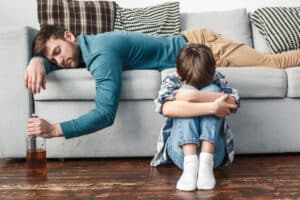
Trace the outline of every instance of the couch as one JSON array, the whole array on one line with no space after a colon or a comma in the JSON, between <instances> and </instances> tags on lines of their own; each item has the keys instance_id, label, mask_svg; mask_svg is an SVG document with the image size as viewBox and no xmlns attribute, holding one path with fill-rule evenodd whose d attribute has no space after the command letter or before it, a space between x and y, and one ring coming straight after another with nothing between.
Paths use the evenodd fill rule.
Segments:
<instances>
[{"instance_id":1,"label":"couch","mask_svg":"<svg viewBox=\"0 0 300 200\"><path fill-rule=\"evenodd\" d=\"M300 110L300 67L295 67L284 70L280 69L264 68L258 66L240 68L232 67L216 69L224 74L230 86L239 89L241 100L241 107L237 113L229 116L228 121L234 134L236 154L300 152L300 128L299 124ZM12 62L6 62L5 74L2 85L7 92L1 91L5 106L3 108L5 112L1 112L0 141L1 157L25 157L25 136L26 118L34 108L37 114L53 123L75 118L87 112L94 106L95 84L92 77L86 69L70 69L54 71L47 75L47 89L32 98L22 87L23 82L22 75L25 64L31 56L30 52L33 36L37 33L36 29L28 27L16 34L12 34L11 39L17 53ZM154 104L153 100L157 94L162 78L175 69L169 69L161 72L153 70L135 70L123 72L123 84L120 102L116 118L112 126L85 136L67 140L63 138L47 139L47 156L52 158L73 157L131 157L154 156L158 137L163 120L162 116L154 112ZM181 30L204 27L213 29L227 37L247 44L262 52L269 52L265 41L255 28L250 23L246 8L226 11L193 13L181 13ZM9 44L0 33L0 41L10 48ZM1 50L1 57L12 56ZM10 74L10 65L14 70L14 74Z\"/></svg>"}]
</instances>

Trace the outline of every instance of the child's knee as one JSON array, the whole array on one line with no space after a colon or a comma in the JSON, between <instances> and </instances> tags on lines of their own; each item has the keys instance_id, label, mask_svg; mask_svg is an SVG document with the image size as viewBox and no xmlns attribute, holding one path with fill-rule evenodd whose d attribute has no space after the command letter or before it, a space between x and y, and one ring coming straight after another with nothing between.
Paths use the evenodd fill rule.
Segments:
<instances>
[{"instance_id":1,"label":"child's knee","mask_svg":"<svg viewBox=\"0 0 300 200\"><path fill-rule=\"evenodd\" d=\"M198 129L199 125L199 119L196 117L189 117L187 118L174 118L173 121L173 126L176 126L177 128L182 130L183 131L193 131Z\"/></svg>"},{"instance_id":2,"label":"child's knee","mask_svg":"<svg viewBox=\"0 0 300 200\"><path fill-rule=\"evenodd\" d=\"M210 85L204 87L199 90L204 91L217 92L221 92L220 86L219 88L218 86L214 84L210 84Z\"/></svg>"}]
</instances>

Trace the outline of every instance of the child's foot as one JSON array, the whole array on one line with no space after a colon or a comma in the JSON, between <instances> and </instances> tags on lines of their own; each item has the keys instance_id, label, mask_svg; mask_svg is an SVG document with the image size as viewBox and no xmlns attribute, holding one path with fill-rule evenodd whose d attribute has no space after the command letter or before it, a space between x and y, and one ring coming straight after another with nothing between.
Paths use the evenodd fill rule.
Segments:
<instances>
[{"instance_id":1,"label":"child's foot","mask_svg":"<svg viewBox=\"0 0 300 200\"><path fill-rule=\"evenodd\" d=\"M199 158L199 168L198 173L197 188L200 190L209 190L214 188L216 183L215 177L213 171L213 154L211 153L201 152Z\"/></svg>"},{"instance_id":2,"label":"child's foot","mask_svg":"<svg viewBox=\"0 0 300 200\"><path fill-rule=\"evenodd\" d=\"M180 190L187 191L192 191L196 190L197 182L198 164L199 164L197 155L190 155L184 157L184 161L183 172L177 183L176 188Z\"/></svg>"}]
</instances>

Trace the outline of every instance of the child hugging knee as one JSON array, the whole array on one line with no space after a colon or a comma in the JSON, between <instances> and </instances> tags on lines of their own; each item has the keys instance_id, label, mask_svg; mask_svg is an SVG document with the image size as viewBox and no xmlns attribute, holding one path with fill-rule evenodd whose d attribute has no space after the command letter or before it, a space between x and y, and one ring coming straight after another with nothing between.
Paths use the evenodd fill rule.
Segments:
<instances>
[{"instance_id":1,"label":"child hugging knee","mask_svg":"<svg viewBox=\"0 0 300 200\"><path fill-rule=\"evenodd\" d=\"M183 191L204 190L214 189L216 182L213 169L218 166L232 162L234 153L233 148L232 135L224 118L238 107L239 101L237 90L228 87L226 82L221 74L216 72L215 61L212 52L207 46L199 44L189 44L181 49L177 57L176 73L170 74L164 79L158 96L155 100L158 111L167 117L160 136L157 147L157 151L151 163L152 167L162 163L172 162L184 171L177 182L176 188ZM224 94L225 91L231 95Z\"/></svg>"}]
</instances>

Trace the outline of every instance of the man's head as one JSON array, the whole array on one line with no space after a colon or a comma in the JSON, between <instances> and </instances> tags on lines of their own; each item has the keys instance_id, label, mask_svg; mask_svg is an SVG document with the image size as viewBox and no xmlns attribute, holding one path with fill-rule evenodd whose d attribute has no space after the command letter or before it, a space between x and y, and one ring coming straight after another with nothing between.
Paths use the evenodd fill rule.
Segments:
<instances>
[{"instance_id":1,"label":"man's head","mask_svg":"<svg viewBox=\"0 0 300 200\"><path fill-rule=\"evenodd\" d=\"M192 85L196 87L202 87L207 85L211 83L213 79L216 67L216 63L212 52L210 48L204 45L200 44L189 44L182 48L177 56L176 65L177 63L177 72L180 77L182 82L186 84Z\"/></svg>"},{"instance_id":2,"label":"man's head","mask_svg":"<svg viewBox=\"0 0 300 200\"><path fill-rule=\"evenodd\" d=\"M60 67L67 68L71 68L78 67L80 63L80 50L76 38L71 32L67 31L61 27L54 25L49 25L42 27L36 36L34 40L34 56L42 56L47 58L51 62L56 65Z\"/></svg>"}]
</instances>

